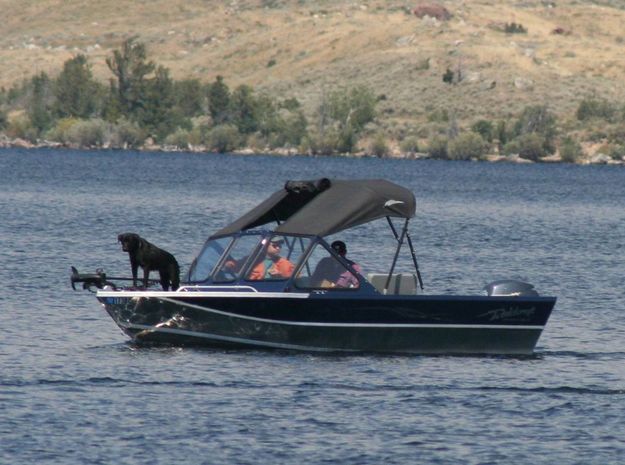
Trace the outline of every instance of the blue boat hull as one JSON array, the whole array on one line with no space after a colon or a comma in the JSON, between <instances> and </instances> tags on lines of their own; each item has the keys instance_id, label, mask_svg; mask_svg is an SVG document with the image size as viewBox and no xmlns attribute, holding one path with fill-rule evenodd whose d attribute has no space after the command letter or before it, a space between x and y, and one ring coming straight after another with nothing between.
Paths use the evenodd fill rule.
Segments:
<instances>
[{"instance_id":1,"label":"blue boat hull","mask_svg":"<svg viewBox=\"0 0 625 465\"><path fill-rule=\"evenodd\" d=\"M341 296L322 294L234 293L155 293L99 291L98 298L119 327L136 342L202 345L212 347L266 348L323 352L365 352L427 354L532 354L557 299L550 297L417 296Z\"/></svg>"}]
</instances>

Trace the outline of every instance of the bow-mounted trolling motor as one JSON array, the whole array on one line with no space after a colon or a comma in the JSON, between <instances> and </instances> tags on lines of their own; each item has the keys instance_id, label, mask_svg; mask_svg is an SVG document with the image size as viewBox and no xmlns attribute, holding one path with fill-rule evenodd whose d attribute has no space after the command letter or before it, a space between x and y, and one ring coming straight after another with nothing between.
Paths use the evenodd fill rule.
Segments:
<instances>
[{"instance_id":1,"label":"bow-mounted trolling motor","mask_svg":"<svg viewBox=\"0 0 625 465\"><path fill-rule=\"evenodd\" d=\"M93 291L93 286L99 289L103 289L106 284L115 288L114 284L107 281L106 276L103 269L97 269L95 273L79 273L77 269L73 266L71 267L72 273L70 278L72 289L76 290L75 283L82 283L82 289Z\"/></svg>"},{"instance_id":2,"label":"bow-mounted trolling motor","mask_svg":"<svg viewBox=\"0 0 625 465\"><path fill-rule=\"evenodd\" d=\"M125 281L134 282L133 278L129 277L108 277L102 268L96 269L95 273L79 273L77 269L72 265L70 280L72 289L76 290L75 283L82 283L82 289L91 291L92 292L97 292L93 289L102 289L106 286L114 290L120 287L112 281ZM159 284L158 280L149 279L148 284Z\"/></svg>"}]
</instances>

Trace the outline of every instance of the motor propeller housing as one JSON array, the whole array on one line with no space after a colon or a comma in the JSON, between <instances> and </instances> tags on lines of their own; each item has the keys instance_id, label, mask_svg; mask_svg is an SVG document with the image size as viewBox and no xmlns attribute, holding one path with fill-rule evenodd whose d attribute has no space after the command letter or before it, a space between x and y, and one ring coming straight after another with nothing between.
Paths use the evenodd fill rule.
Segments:
<instances>
[{"instance_id":1,"label":"motor propeller housing","mask_svg":"<svg viewBox=\"0 0 625 465\"><path fill-rule=\"evenodd\" d=\"M537 292L532 284L526 282L515 280L499 280L490 283L483 288L486 292L488 296L539 296L538 292Z\"/></svg>"},{"instance_id":2,"label":"motor propeller housing","mask_svg":"<svg viewBox=\"0 0 625 465\"><path fill-rule=\"evenodd\" d=\"M70 278L72 289L76 290L75 283L83 283L82 288L86 290L91 288L95 286L96 288L101 289L103 288L105 284L109 284L106 279L106 275L102 269L98 269L95 273L79 273L77 269L73 266L71 267L72 273Z\"/></svg>"}]
</instances>

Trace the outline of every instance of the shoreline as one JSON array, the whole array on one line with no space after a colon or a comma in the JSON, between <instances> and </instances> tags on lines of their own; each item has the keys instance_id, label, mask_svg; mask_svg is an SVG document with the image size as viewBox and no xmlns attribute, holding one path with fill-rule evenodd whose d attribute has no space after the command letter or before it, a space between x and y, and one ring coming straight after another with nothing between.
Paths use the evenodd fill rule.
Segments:
<instances>
[{"instance_id":1,"label":"shoreline","mask_svg":"<svg viewBox=\"0 0 625 465\"><path fill-rule=\"evenodd\" d=\"M573 162L563 161L558 154L548 156L536 161L525 159L516 154L509 155L489 154L479 159L461 160L445 159L433 157L426 153L420 152L406 152L394 151L385 156L380 157L363 151L351 153L333 154L320 154L306 153L290 148L267 149L257 150L248 147L227 152L236 155L254 155L258 154L278 156L304 156L317 157L332 156L350 158L379 158L412 160L435 159L450 161L464 161L498 163L531 164L536 163L567 163L577 165L625 165L625 160L615 160L604 154L598 154L592 157ZM12 139L5 136L0 136L0 149L7 149L14 148L31 150L42 149L90 150L134 150L142 152L163 152L172 153L179 152L204 154L219 153L204 146L195 146L189 145L186 149L175 146L161 145L148 142L139 147L81 146L74 144L67 144L45 140L34 143L18 138Z\"/></svg>"}]
</instances>

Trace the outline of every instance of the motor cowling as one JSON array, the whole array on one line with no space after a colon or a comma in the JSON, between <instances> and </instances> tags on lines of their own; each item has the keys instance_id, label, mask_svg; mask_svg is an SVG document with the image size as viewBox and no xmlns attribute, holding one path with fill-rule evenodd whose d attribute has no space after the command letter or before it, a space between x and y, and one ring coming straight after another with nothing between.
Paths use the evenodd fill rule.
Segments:
<instances>
[{"instance_id":1,"label":"motor cowling","mask_svg":"<svg viewBox=\"0 0 625 465\"><path fill-rule=\"evenodd\" d=\"M483 288L486 292L488 296L539 296L538 292L537 292L532 284L526 282L515 280L498 280L490 283Z\"/></svg>"}]
</instances>

